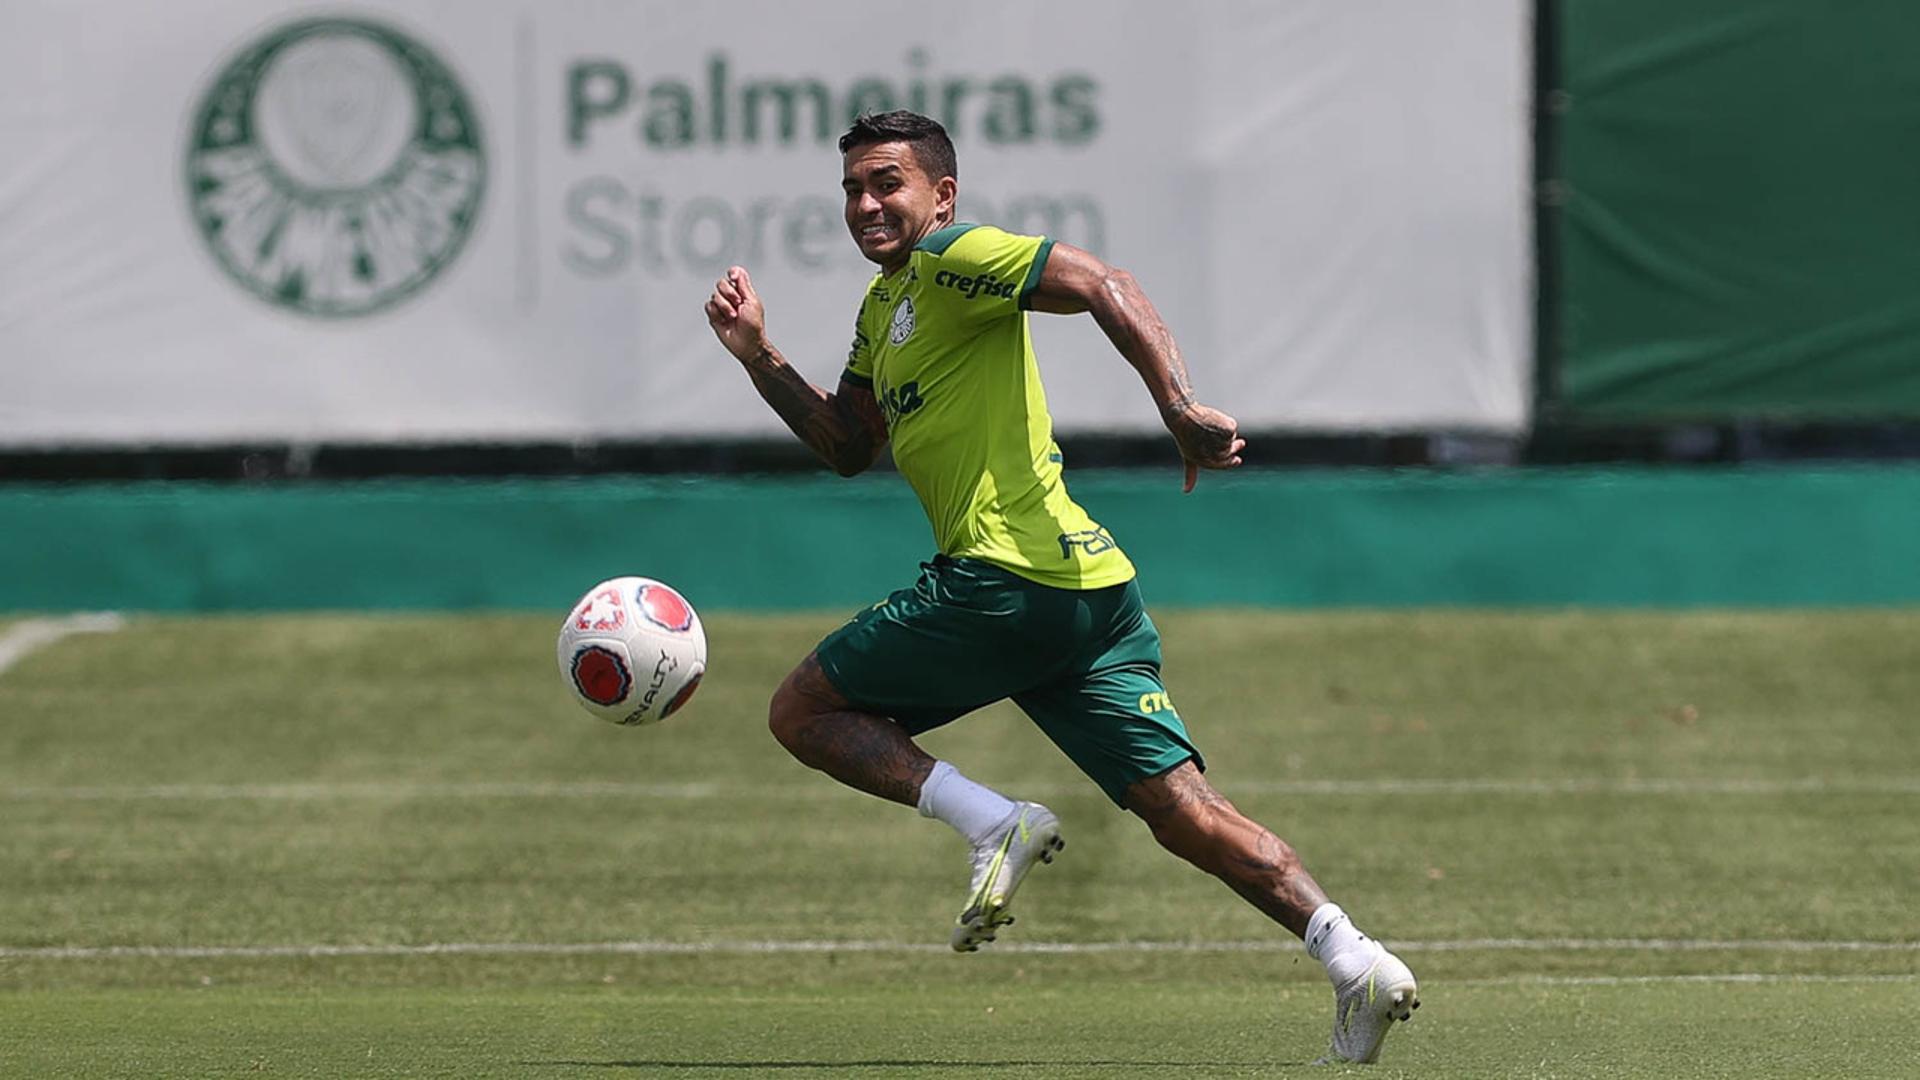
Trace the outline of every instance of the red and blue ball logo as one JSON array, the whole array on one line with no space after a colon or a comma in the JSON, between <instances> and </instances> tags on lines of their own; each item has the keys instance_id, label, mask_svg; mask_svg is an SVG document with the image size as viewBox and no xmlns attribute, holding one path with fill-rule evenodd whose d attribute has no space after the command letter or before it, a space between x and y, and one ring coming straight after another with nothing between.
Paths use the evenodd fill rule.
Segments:
<instances>
[{"instance_id":1,"label":"red and blue ball logo","mask_svg":"<svg viewBox=\"0 0 1920 1080\"><path fill-rule=\"evenodd\" d=\"M576 630L584 632L617 632L626 625L626 614L618 589L609 588L595 592L584 599L573 615L573 625Z\"/></svg>"},{"instance_id":2,"label":"red and blue ball logo","mask_svg":"<svg viewBox=\"0 0 1920 1080\"><path fill-rule=\"evenodd\" d=\"M633 680L625 659L613 650L597 645L588 645L577 650L572 659L570 671L573 682L580 694L588 700L603 706L615 705L626 699L633 687Z\"/></svg>"},{"instance_id":3,"label":"red and blue ball logo","mask_svg":"<svg viewBox=\"0 0 1920 1080\"><path fill-rule=\"evenodd\" d=\"M668 703L661 713L662 719L670 716L684 705L691 697L699 685L703 676L704 672L696 672Z\"/></svg>"},{"instance_id":4,"label":"red and blue ball logo","mask_svg":"<svg viewBox=\"0 0 1920 1080\"><path fill-rule=\"evenodd\" d=\"M694 616L691 606L673 589L657 583L644 583L639 586L635 595L635 606L648 620L672 632L685 632L691 628Z\"/></svg>"}]
</instances>

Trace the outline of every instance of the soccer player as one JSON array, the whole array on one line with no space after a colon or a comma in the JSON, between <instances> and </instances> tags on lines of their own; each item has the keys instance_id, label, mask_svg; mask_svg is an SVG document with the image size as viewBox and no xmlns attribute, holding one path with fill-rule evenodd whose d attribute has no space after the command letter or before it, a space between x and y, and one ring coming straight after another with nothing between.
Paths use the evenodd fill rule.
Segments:
<instances>
[{"instance_id":1,"label":"soccer player","mask_svg":"<svg viewBox=\"0 0 1920 1080\"><path fill-rule=\"evenodd\" d=\"M1238 467L1244 445L1233 418L1196 400L1173 337L1133 277L1067 244L955 221L957 170L952 142L937 121L903 111L860 117L841 139L846 223L860 252L879 267L861 302L848 362L833 394L812 385L769 343L764 307L745 268L730 267L705 304L711 327L762 396L802 441L843 476L870 467L886 442L929 517L938 549L913 586L897 591L825 638L781 684L769 705L771 732L799 761L859 790L916 808L958 830L972 847L971 883L950 938L954 950L973 951L1012 921L1008 905L1027 871L1063 849L1060 822L1044 805L1005 797L922 751L913 736L1009 697L1117 804L1141 818L1161 845L1215 877L1297 936L1325 967L1336 992L1332 1056L1372 1062L1393 1020L1408 1020L1419 1001L1412 972L1329 901L1288 844L1241 813L1203 778L1204 763L1161 683L1159 635L1143 608L1133 566L1111 536L1068 496L1029 336L1026 312L1088 313L1143 380L1185 461L1185 489L1192 490L1199 470Z\"/></svg>"}]
</instances>

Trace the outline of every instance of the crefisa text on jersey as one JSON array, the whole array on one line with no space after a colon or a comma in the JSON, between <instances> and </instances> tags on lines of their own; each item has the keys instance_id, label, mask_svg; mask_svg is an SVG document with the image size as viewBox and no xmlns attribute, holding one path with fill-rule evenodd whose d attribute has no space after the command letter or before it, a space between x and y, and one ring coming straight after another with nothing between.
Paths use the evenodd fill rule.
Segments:
<instances>
[{"instance_id":1,"label":"crefisa text on jersey","mask_svg":"<svg viewBox=\"0 0 1920 1080\"><path fill-rule=\"evenodd\" d=\"M1012 282L1000 282L994 275L962 276L946 269L935 274L934 283L938 286L951 288L963 293L969 301L982 294L999 298L1014 298L1016 285Z\"/></svg>"}]
</instances>

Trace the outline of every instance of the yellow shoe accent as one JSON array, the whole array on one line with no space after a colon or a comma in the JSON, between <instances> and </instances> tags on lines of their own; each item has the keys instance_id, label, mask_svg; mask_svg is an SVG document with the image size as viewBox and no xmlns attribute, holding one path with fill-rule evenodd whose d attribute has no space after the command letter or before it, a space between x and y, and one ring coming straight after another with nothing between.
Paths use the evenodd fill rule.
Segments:
<instances>
[{"instance_id":1,"label":"yellow shoe accent","mask_svg":"<svg viewBox=\"0 0 1920 1080\"><path fill-rule=\"evenodd\" d=\"M1417 985L1412 973L1403 962L1375 942L1368 943L1378 952L1365 972L1343 984L1336 984L1336 1007L1331 1048L1320 1063L1339 1062L1370 1063L1376 1061L1385 1038L1395 1021L1408 1021L1420 1004Z\"/></svg>"},{"instance_id":2,"label":"yellow shoe accent","mask_svg":"<svg viewBox=\"0 0 1920 1080\"><path fill-rule=\"evenodd\" d=\"M956 919L950 942L955 951L975 952L981 944L995 940L997 929L1014 921L1006 909L1021 881L1036 862L1051 862L1055 854L1064 848L1057 819L1045 806L1023 801L1002 825L996 844L974 848L972 888L965 905Z\"/></svg>"}]
</instances>

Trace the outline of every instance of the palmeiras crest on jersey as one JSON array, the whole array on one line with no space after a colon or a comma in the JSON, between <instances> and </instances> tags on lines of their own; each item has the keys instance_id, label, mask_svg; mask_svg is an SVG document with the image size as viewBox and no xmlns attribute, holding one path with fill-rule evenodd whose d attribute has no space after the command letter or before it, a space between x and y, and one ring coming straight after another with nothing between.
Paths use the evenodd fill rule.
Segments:
<instances>
[{"instance_id":1,"label":"palmeiras crest on jersey","mask_svg":"<svg viewBox=\"0 0 1920 1080\"><path fill-rule=\"evenodd\" d=\"M910 296L904 296L892 313L889 335L890 342L896 346L904 343L912 334L915 328L915 309Z\"/></svg>"},{"instance_id":2,"label":"palmeiras crest on jersey","mask_svg":"<svg viewBox=\"0 0 1920 1080\"><path fill-rule=\"evenodd\" d=\"M692 608L678 593L666 586L653 583L639 585L635 597L635 606L648 620L670 631L681 633L690 629L693 622Z\"/></svg>"},{"instance_id":3,"label":"palmeiras crest on jersey","mask_svg":"<svg viewBox=\"0 0 1920 1080\"><path fill-rule=\"evenodd\" d=\"M411 295L437 276L462 251L482 203L487 163L475 109L450 69L420 42L382 23L356 18L320 18L283 25L249 44L219 72L193 112L185 165L187 192L195 224L222 268L241 285L273 304L311 316L348 317L372 313Z\"/></svg>"}]
</instances>

